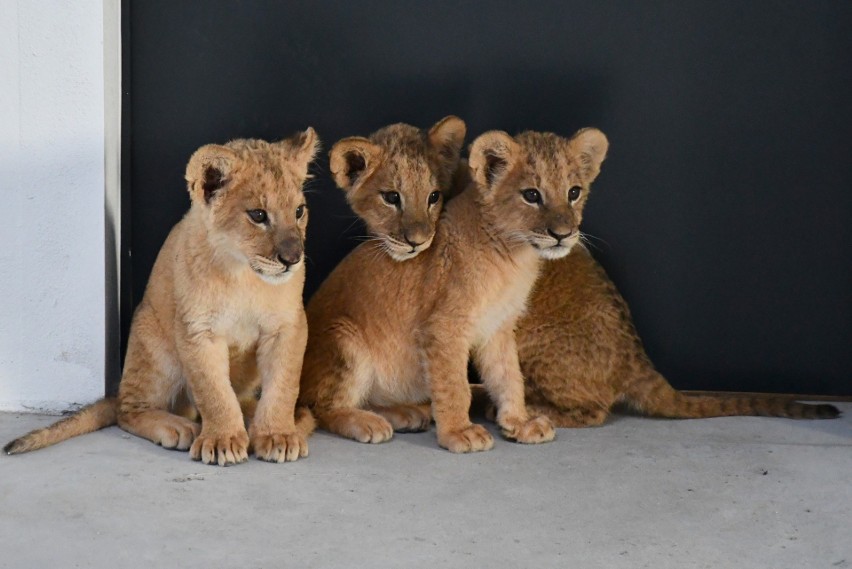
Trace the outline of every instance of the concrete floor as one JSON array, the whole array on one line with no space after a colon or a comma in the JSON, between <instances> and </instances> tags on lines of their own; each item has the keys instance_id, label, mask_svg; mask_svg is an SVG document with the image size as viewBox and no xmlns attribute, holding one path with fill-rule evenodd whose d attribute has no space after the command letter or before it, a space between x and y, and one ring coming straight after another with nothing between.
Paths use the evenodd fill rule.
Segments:
<instances>
[{"instance_id":1,"label":"concrete floor","mask_svg":"<svg viewBox=\"0 0 852 569\"><path fill-rule=\"evenodd\" d=\"M345 568L451 567L470 568L700 568L773 569L852 568L852 404L843 404L844 418L827 421L740 418L676 421L619 416L602 428L559 431L555 443L527 447L499 440L491 452L458 457L438 448L433 433L398 435L386 445L366 446L321 433L312 436L310 457L292 464L248 463L225 469L192 462L186 453L168 451L112 428L27 455L0 457L0 568L138 567ZM0 414L0 443L55 419L43 416Z\"/></svg>"}]
</instances>

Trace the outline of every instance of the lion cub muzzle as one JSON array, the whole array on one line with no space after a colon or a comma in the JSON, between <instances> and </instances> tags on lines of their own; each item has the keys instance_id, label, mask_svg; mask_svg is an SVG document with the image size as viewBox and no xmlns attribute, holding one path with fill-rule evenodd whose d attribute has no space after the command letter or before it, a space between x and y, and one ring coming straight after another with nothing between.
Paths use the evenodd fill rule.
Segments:
<instances>
[{"instance_id":1,"label":"lion cub muzzle","mask_svg":"<svg viewBox=\"0 0 852 569\"><path fill-rule=\"evenodd\" d=\"M419 252L424 244L431 241L434 235L433 227L427 222L415 222L408 226L403 231L403 236L405 241L411 248L411 252Z\"/></svg>"},{"instance_id":2,"label":"lion cub muzzle","mask_svg":"<svg viewBox=\"0 0 852 569\"><path fill-rule=\"evenodd\" d=\"M566 256L579 241L580 236L577 222L574 215L570 212L557 212L548 218L544 230L536 231L529 241L543 259L554 260Z\"/></svg>"},{"instance_id":3,"label":"lion cub muzzle","mask_svg":"<svg viewBox=\"0 0 852 569\"><path fill-rule=\"evenodd\" d=\"M253 271L263 280L271 284L282 284L286 282L303 266L304 252L304 246L301 238L291 237L280 241L275 250L269 257L257 255L252 258L249 263Z\"/></svg>"},{"instance_id":4,"label":"lion cub muzzle","mask_svg":"<svg viewBox=\"0 0 852 569\"><path fill-rule=\"evenodd\" d=\"M536 235L531 241L532 246L535 248L540 257L549 260L559 259L569 254L571 250L579 241L579 231L575 230L565 233L558 233L548 228L546 231L548 235Z\"/></svg>"},{"instance_id":5,"label":"lion cub muzzle","mask_svg":"<svg viewBox=\"0 0 852 569\"><path fill-rule=\"evenodd\" d=\"M297 236L289 236L281 240L276 247L276 258L287 270L292 266L297 265L302 261L304 252L304 246L301 237Z\"/></svg>"},{"instance_id":6,"label":"lion cub muzzle","mask_svg":"<svg viewBox=\"0 0 852 569\"><path fill-rule=\"evenodd\" d=\"M402 239L396 238L389 235L385 237L385 248L392 258L398 261L402 261L407 260L416 256L430 246L434 237L434 228L427 222L415 223L405 227L402 231Z\"/></svg>"}]
</instances>

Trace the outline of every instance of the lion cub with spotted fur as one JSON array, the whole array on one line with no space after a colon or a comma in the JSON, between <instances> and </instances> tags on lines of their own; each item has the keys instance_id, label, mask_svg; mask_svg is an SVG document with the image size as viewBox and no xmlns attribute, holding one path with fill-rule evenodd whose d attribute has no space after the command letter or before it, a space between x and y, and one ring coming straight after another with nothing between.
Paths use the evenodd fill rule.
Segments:
<instances>
[{"instance_id":1,"label":"lion cub with spotted fur","mask_svg":"<svg viewBox=\"0 0 852 569\"><path fill-rule=\"evenodd\" d=\"M614 404L623 403L644 414L668 418L702 418L737 415L784 417L799 419L827 419L839 416L839 410L831 405L808 405L778 396L731 396L688 395L674 389L655 368L646 354L631 318L628 306L602 268L583 245L575 240L569 255L544 266L531 294L528 309L517 322L516 337L519 361L525 380L525 394L529 413L543 415L551 419L556 427L572 428L600 425L607 419ZM578 228L590 192L584 184L578 183L568 189L573 222ZM472 386L476 400L484 399L479 386ZM448 197L458 193L461 187L455 184Z\"/></svg>"},{"instance_id":2,"label":"lion cub with spotted fur","mask_svg":"<svg viewBox=\"0 0 852 569\"><path fill-rule=\"evenodd\" d=\"M308 455L307 437L313 429L313 417L305 410L295 413L307 328L302 299L304 279L304 240L308 214L301 188L320 141L310 127L304 132L275 144L257 140L236 140L223 145L207 145L194 152L185 171L192 208L170 233L157 257L143 298L133 317L124 369L117 399L104 399L51 426L33 432L7 444L5 452L12 454L38 449L118 422L120 428L170 449L189 450L191 458L210 464L227 465L246 461L251 446L258 459L277 462L292 461ZM250 402L260 385L263 391L247 430L237 395ZM201 425L175 413L194 415L186 401L200 413Z\"/></svg>"},{"instance_id":3,"label":"lion cub with spotted fur","mask_svg":"<svg viewBox=\"0 0 852 569\"><path fill-rule=\"evenodd\" d=\"M520 365L526 380L526 398L529 413L545 415L558 427L585 427L603 424L615 404L624 403L643 414L669 418L701 418L737 415L747 415L819 419L834 418L840 413L833 405L809 405L778 396L732 396L687 395L673 388L655 368L646 354L631 318L628 306L602 268L583 245L575 241L569 254L545 266L530 296L529 310L518 320L516 336ZM579 182L568 189L574 226L579 227L589 192L585 185Z\"/></svg>"},{"instance_id":4,"label":"lion cub with spotted fur","mask_svg":"<svg viewBox=\"0 0 852 569\"><path fill-rule=\"evenodd\" d=\"M524 133L514 138L494 130L475 139L469 159L474 184L447 205L429 248L400 264L387 255L375 255L367 243L357 248L334 270L308 305L310 332L302 380L302 400L311 407L323 428L362 442L381 442L390 439L394 430L425 429L429 421L423 417L422 405L431 400L439 445L456 453L486 450L493 446L492 436L482 427L471 423L468 415L471 399L467 378L467 358L472 354L487 390L497 405L497 421L505 437L524 443L546 442L554 438L552 423L542 416L528 416L513 330L537 276L541 259L556 259L566 254L578 237L567 188L579 184L586 188L596 177L607 150L607 139L596 129L586 129L569 140L547 133ZM340 186L368 187L381 163L343 157L334 173Z\"/></svg>"},{"instance_id":5,"label":"lion cub with spotted fur","mask_svg":"<svg viewBox=\"0 0 852 569\"><path fill-rule=\"evenodd\" d=\"M646 354L631 318L628 306L602 268L583 245L577 245L568 256L547 266L532 293L530 309L519 321L516 335L522 369L527 380L526 391L528 410L549 417L557 427L584 427L600 425L605 421L616 403L624 403L643 414L668 418L702 418L737 415L747 415L815 419L837 418L839 410L830 404L808 405L780 396L730 396L688 395L674 389L655 368Z\"/></svg>"}]
</instances>

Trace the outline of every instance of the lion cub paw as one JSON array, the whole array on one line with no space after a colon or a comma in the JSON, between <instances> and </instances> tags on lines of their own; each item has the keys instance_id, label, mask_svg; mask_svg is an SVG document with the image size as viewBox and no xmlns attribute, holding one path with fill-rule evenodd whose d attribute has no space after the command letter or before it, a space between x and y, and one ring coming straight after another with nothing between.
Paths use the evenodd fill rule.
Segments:
<instances>
[{"instance_id":1,"label":"lion cub paw","mask_svg":"<svg viewBox=\"0 0 852 569\"><path fill-rule=\"evenodd\" d=\"M507 420L502 422L500 426L505 437L520 443L529 444L537 444L552 441L555 437L555 430L553 424L547 417L541 416L537 416L525 421L521 420Z\"/></svg>"},{"instance_id":2,"label":"lion cub paw","mask_svg":"<svg viewBox=\"0 0 852 569\"><path fill-rule=\"evenodd\" d=\"M438 442L440 446L454 453L464 453L490 450L493 446L493 437L482 425L472 424L462 429L438 434Z\"/></svg>"},{"instance_id":3,"label":"lion cub paw","mask_svg":"<svg viewBox=\"0 0 852 569\"><path fill-rule=\"evenodd\" d=\"M171 415L166 418L159 420L154 432L154 442L160 445L164 448L184 451L188 450L200 431L200 425L182 417Z\"/></svg>"},{"instance_id":4,"label":"lion cub paw","mask_svg":"<svg viewBox=\"0 0 852 569\"><path fill-rule=\"evenodd\" d=\"M355 418L347 425L344 435L360 442L377 444L390 440L393 436L393 427L386 419L378 415L371 413L364 413Z\"/></svg>"},{"instance_id":5,"label":"lion cub paw","mask_svg":"<svg viewBox=\"0 0 852 569\"><path fill-rule=\"evenodd\" d=\"M397 405L399 406L375 408L374 411L386 419L392 425L394 432L421 432L429 429L431 422L431 414L419 406L413 405Z\"/></svg>"},{"instance_id":6,"label":"lion cub paw","mask_svg":"<svg viewBox=\"0 0 852 569\"><path fill-rule=\"evenodd\" d=\"M224 466L245 462L248 457L249 438L246 431L223 434L206 434L202 427L202 432L195 440L190 449L190 455L193 460L199 460L206 464L216 464Z\"/></svg>"},{"instance_id":7,"label":"lion cub paw","mask_svg":"<svg viewBox=\"0 0 852 569\"><path fill-rule=\"evenodd\" d=\"M253 434L251 437L251 445L257 458L264 461L281 463L295 461L302 457L307 457L309 453L308 444L305 438L301 435L297 433L278 433L276 434Z\"/></svg>"}]
</instances>

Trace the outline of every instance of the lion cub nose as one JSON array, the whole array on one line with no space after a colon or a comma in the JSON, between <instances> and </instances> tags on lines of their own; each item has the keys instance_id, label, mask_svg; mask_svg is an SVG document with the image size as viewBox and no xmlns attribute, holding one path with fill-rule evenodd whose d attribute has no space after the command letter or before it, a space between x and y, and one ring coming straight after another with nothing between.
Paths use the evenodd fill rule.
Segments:
<instances>
[{"instance_id":1,"label":"lion cub nose","mask_svg":"<svg viewBox=\"0 0 852 569\"><path fill-rule=\"evenodd\" d=\"M303 254L303 247L301 242L292 240L281 242L277 248L277 258L283 265L288 266L298 263L301 259Z\"/></svg>"},{"instance_id":2,"label":"lion cub nose","mask_svg":"<svg viewBox=\"0 0 852 569\"><path fill-rule=\"evenodd\" d=\"M574 232L573 228L566 233L558 233L549 228L548 227L547 232L550 236L554 238L559 242L566 238L570 237Z\"/></svg>"},{"instance_id":3,"label":"lion cub nose","mask_svg":"<svg viewBox=\"0 0 852 569\"><path fill-rule=\"evenodd\" d=\"M410 228L404 232L404 240L413 248L417 248L428 240L429 228L418 224L417 226Z\"/></svg>"}]
</instances>

